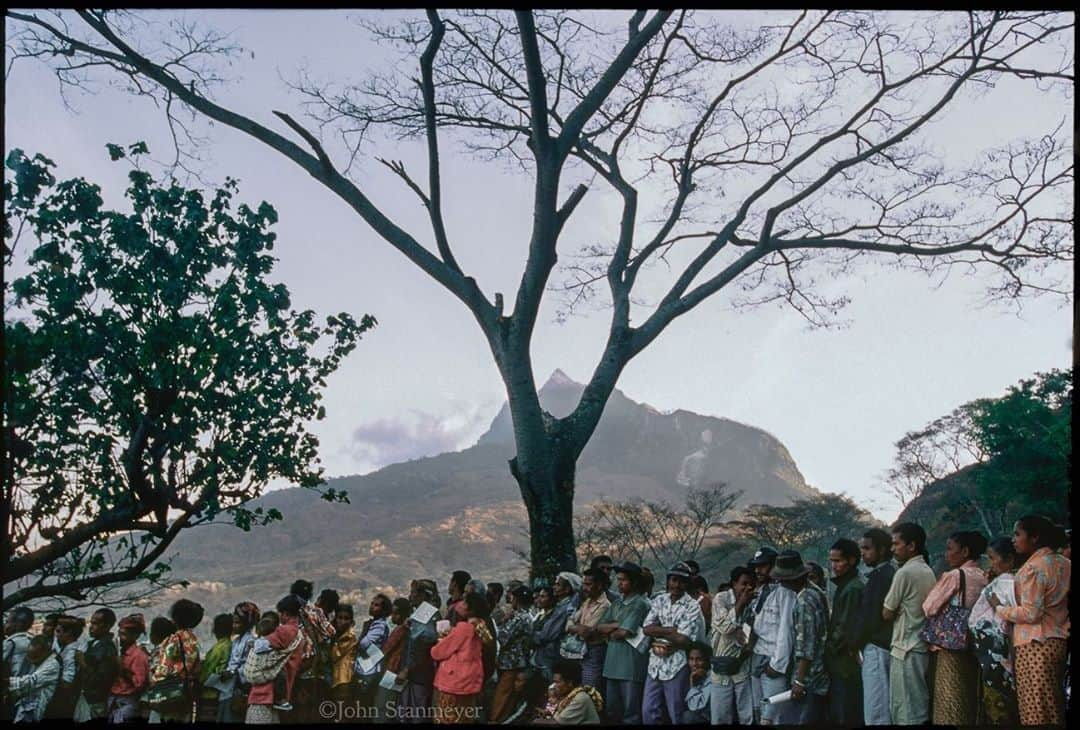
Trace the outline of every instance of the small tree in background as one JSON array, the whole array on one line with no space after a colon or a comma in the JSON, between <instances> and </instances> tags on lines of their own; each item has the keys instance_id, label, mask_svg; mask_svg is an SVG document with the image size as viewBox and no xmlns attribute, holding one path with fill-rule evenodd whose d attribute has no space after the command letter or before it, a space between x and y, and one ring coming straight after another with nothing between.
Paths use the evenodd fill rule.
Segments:
<instances>
[{"instance_id":1,"label":"small tree in background","mask_svg":"<svg viewBox=\"0 0 1080 730\"><path fill-rule=\"evenodd\" d=\"M56 182L48 158L10 152L5 179L4 263L10 270L18 243L29 233L37 245L25 260L30 270L5 288L4 515L4 609L32 600L99 601L110 587L139 579L161 585L169 569L162 555L181 530L212 521L225 511L241 529L281 518L280 512L246 507L276 477L313 490L324 484L317 456L318 441L305 425L325 415L320 402L327 378L376 320L339 313L317 326L313 311L292 311L287 287L269 282L277 216L271 204L233 206L238 183L232 179L208 196L173 183L160 185L138 167L129 174L130 213L105 209L98 186L80 178ZM147 153L141 142L127 149L108 145L113 160ZM328 501L345 497L328 488L321 493Z\"/></svg>"}]
</instances>

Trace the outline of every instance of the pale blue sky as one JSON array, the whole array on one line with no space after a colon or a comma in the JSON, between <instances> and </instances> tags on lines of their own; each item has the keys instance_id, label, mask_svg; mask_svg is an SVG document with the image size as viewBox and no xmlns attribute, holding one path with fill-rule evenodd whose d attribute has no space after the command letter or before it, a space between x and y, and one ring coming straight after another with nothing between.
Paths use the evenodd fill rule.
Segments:
<instances>
[{"instance_id":1,"label":"pale blue sky","mask_svg":"<svg viewBox=\"0 0 1080 730\"><path fill-rule=\"evenodd\" d=\"M810 331L794 311L769 306L750 312L733 312L717 299L677 321L626 369L618 386L630 397L663 410L679 408L730 418L766 429L783 441L810 483L825 490L847 492L887 520L898 510L881 492L881 475L892 464L893 444L903 434L973 398L1003 394L1007 386L1038 371L1070 365L1071 308L1051 299L1026 302L1019 313L1009 307L980 307L980 281L958 276L936 289L922 276L871 268L862 276L825 284L831 294L846 292L854 299L844 315L852 324L838 331ZM322 440L322 458L330 475L361 473L393 461L470 445L485 429L506 396L483 337L466 309L382 241L349 209L291 163L238 132L218 126L208 130L213 141L206 175L237 177L244 200L272 202L280 213L277 277L291 287L296 307L375 314L380 323L329 382L326 420L313 427ZM169 153L163 118L149 103L106 88L96 96L71 96L77 116L64 111L50 70L33 62L21 62L6 82L5 145L52 156L61 176L83 175L103 185L107 199L118 205L127 168L109 161L103 144L147 140L157 157ZM272 108L302 115L298 100L280 81L305 61L317 72L340 79L386 58L343 11L188 11L234 33L246 51L225 71L236 80L217 97L286 134ZM529 234L531 181L501 164L484 164L446 150L444 208L458 259L487 292L514 292ZM1064 118L1072 128L1071 100L1000 88L975 99L941 123L940 143L951 154L964 155L997 136L1001 129L1035 119L1043 129ZM607 328L607 313L601 310L555 325L556 300L548 297L533 345L535 372L542 381L557 367L581 382L591 374ZM418 203L370 158L360 161L360 178L377 204L427 240ZM598 186L586 199L566 243L610 230L616 222L617 203ZM387 144L371 151L423 167L415 146Z\"/></svg>"}]
</instances>

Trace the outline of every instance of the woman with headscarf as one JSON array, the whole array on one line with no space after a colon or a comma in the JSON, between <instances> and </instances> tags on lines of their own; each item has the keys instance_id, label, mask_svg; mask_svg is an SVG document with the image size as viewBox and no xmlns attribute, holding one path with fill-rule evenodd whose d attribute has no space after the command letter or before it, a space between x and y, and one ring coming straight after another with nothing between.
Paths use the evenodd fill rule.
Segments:
<instances>
[{"instance_id":1,"label":"woman with headscarf","mask_svg":"<svg viewBox=\"0 0 1080 730\"><path fill-rule=\"evenodd\" d=\"M971 531L960 531L952 534L947 540L944 556L950 569L943 573L922 604L929 628L932 619L943 615L947 608L953 607L954 612L966 610L961 629L966 633L970 611L987 583L985 574L976 561L986 551L987 541L981 534ZM977 710L979 673L977 660L971 649L936 645L928 641L930 650L936 656L932 692L932 722L936 725L973 725L977 720Z\"/></svg>"},{"instance_id":2,"label":"woman with headscarf","mask_svg":"<svg viewBox=\"0 0 1080 730\"><path fill-rule=\"evenodd\" d=\"M1025 561L1016 574L1015 583L1017 606L1007 606L993 595L988 599L999 617L1013 624L1013 638L1020 721L1022 725L1063 725L1065 721L1064 677L1069 627L1068 598L1071 574L1071 561L1056 551L1066 544L1063 530L1045 517L1031 515L1021 518L1014 527L1013 543L1017 552Z\"/></svg>"},{"instance_id":3,"label":"woman with headscarf","mask_svg":"<svg viewBox=\"0 0 1080 730\"><path fill-rule=\"evenodd\" d=\"M237 718L245 717L247 709L247 698L251 688L250 684L246 681L241 672L256 636L256 628L261 614L257 605L249 601L236 604L232 616L232 633L234 637L223 678L232 682L231 690L227 691L231 698L228 702L224 701L226 692L222 692L222 709L223 715L219 721L224 723L237 722Z\"/></svg>"},{"instance_id":4,"label":"woman with headscarf","mask_svg":"<svg viewBox=\"0 0 1080 730\"><path fill-rule=\"evenodd\" d=\"M146 630L144 618L140 612L122 618L118 623L118 636L120 648L120 666L117 676L110 689L107 707L108 719L111 724L120 724L134 722L139 718L139 699L149 682L149 656L143 647L139 646L137 640Z\"/></svg>"}]
</instances>

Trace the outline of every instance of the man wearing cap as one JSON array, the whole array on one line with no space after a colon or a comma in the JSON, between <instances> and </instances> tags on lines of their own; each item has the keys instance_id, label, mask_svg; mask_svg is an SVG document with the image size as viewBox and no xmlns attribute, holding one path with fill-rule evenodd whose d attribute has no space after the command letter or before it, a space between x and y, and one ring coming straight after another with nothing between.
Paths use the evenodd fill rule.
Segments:
<instances>
[{"instance_id":1,"label":"man wearing cap","mask_svg":"<svg viewBox=\"0 0 1080 730\"><path fill-rule=\"evenodd\" d=\"M640 724L643 688L647 669L647 642L643 638L636 648L628 642L639 633L650 608L650 602L643 593L642 570L638 565L629 562L614 568L619 593L594 628L596 633L607 638L608 642L603 668L605 709L608 722L615 724Z\"/></svg>"},{"instance_id":2,"label":"man wearing cap","mask_svg":"<svg viewBox=\"0 0 1080 730\"><path fill-rule=\"evenodd\" d=\"M643 633L652 639L651 654L643 693L642 718L645 725L681 724L686 708L686 696L689 689L689 668L686 651L691 643L705 641L704 619L699 603L686 592L692 575L687 565L681 562L674 565L667 573L667 592L653 599L651 609L644 622Z\"/></svg>"},{"instance_id":3,"label":"man wearing cap","mask_svg":"<svg viewBox=\"0 0 1080 730\"><path fill-rule=\"evenodd\" d=\"M828 610L826 593L810 577L810 567L802 561L800 553L793 550L786 550L778 554L772 577L782 585L782 590L795 592L796 598L792 611L793 639L791 653L791 701L779 705L779 711L773 718L773 724L815 725L825 720L825 706L829 685L829 677L825 668L825 652L828 629Z\"/></svg>"},{"instance_id":4,"label":"man wearing cap","mask_svg":"<svg viewBox=\"0 0 1080 730\"><path fill-rule=\"evenodd\" d=\"M764 713L761 700L788 689L787 677L791 644L791 615L795 600L795 593L780 587L771 577L777 557L776 550L767 546L759 549L747 565L755 571L757 579L757 594L753 602L753 652L751 658L751 686L755 716L760 722L763 714L772 714L772 709Z\"/></svg>"}]
</instances>

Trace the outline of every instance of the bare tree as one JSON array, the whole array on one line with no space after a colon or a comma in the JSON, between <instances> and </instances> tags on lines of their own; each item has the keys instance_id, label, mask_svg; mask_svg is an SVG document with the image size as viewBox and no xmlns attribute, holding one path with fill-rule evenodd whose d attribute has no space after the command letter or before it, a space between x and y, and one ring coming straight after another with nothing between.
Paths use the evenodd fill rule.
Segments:
<instances>
[{"instance_id":1,"label":"bare tree","mask_svg":"<svg viewBox=\"0 0 1080 730\"><path fill-rule=\"evenodd\" d=\"M932 14L806 11L747 25L744 16L683 11L632 12L620 28L589 15L558 11L427 11L426 18L367 29L400 52L416 78L395 71L333 86L303 73L295 82L321 132L336 132L348 146L344 161L335 162L317 135L285 113L274 112L303 145L212 98L213 61L230 50L221 35L183 24L158 44L130 12L82 10L54 17L41 12L10 11L12 58L31 56L52 64L63 87L102 71L157 101L174 122L181 107L242 132L296 163L346 203L387 242L462 302L482 330L507 390L517 450L509 464L528 510L533 571L544 573L576 564L572 519L575 466L624 367L676 320L722 290L740 307L783 301L816 326L830 324L848 297L827 297L815 282L850 270L870 257L940 277L952 271L996 271L991 296L1068 295L1072 257L1072 151L1066 122L1002 143L967 163L950 159L936 147L934 123L997 82L1027 83L1071 95L1073 15L1032 10ZM535 181L528 253L509 314L500 291L489 296L459 264L443 217L444 147L449 138L482 157L512 161ZM549 288L562 289L570 309L605 292L611 326L599 360L575 410L555 419L540 406L531 360L532 337L542 298ZM421 140L427 152L427 175L413 175L401 161L381 160L427 211L431 231L419 239L388 217L349 172L365 145L380 135ZM621 200L621 215L607 240L582 247L561 284L552 282L567 222L599 180ZM638 196L656 199L646 211Z\"/></svg>"},{"instance_id":2,"label":"bare tree","mask_svg":"<svg viewBox=\"0 0 1080 730\"><path fill-rule=\"evenodd\" d=\"M626 501L600 501L592 505L575 519L579 561L598 554L607 554L624 559L632 559L639 564L657 566L662 570L679 560L696 559L702 551L707 535L723 521L743 492L729 492L723 483L706 488L689 490L684 508L680 509L664 501L638 499Z\"/></svg>"}]
</instances>

